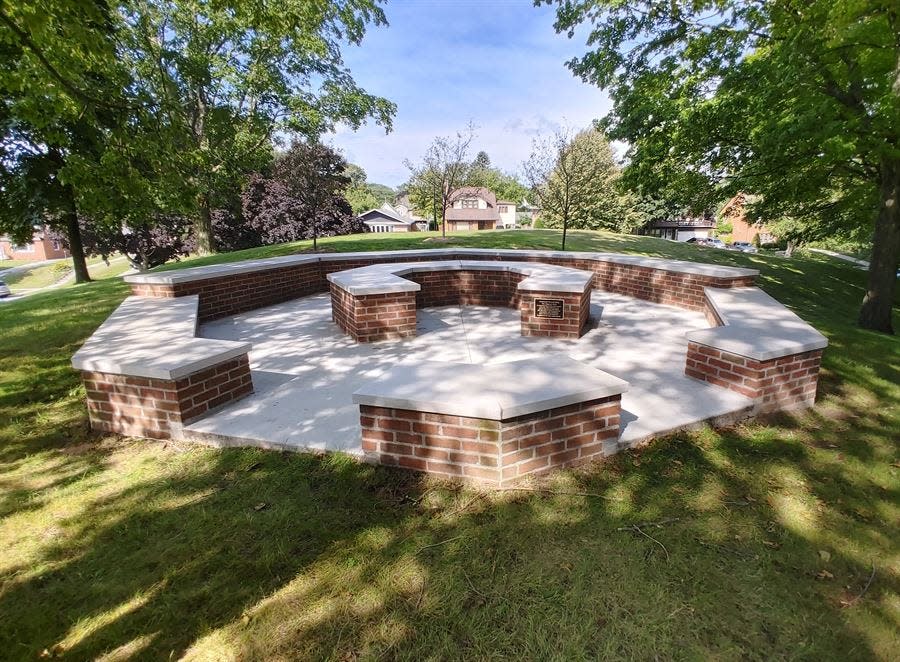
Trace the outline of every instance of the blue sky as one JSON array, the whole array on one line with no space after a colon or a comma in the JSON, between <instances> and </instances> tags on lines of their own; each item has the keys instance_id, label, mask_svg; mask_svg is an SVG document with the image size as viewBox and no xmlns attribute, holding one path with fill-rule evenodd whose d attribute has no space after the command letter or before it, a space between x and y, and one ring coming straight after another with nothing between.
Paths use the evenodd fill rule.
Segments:
<instances>
[{"instance_id":1,"label":"blue sky","mask_svg":"<svg viewBox=\"0 0 900 662\"><path fill-rule=\"evenodd\" d=\"M553 31L554 7L534 8L530 0L389 0L383 7L391 26L370 29L361 47L344 47L344 59L357 82L369 92L388 98L398 105L392 133L385 135L383 129L370 124L355 132L340 128L328 140L350 160L366 169L369 181L395 186L407 180L409 173L402 162L407 158L417 162L435 135L453 135L472 120L477 132L472 154L485 149L496 167L515 173L530 153L532 139L539 132L547 133L562 124L580 129L609 110L609 97L594 86L579 81L564 65L566 60L585 51L584 36L570 39Z\"/></svg>"}]
</instances>

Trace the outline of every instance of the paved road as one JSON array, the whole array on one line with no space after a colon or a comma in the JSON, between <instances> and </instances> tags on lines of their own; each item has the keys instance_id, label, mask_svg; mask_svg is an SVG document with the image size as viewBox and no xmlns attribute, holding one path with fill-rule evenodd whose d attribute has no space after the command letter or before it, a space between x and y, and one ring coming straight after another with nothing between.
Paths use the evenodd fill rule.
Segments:
<instances>
[{"instance_id":1,"label":"paved road","mask_svg":"<svg viewBox=\"0 0 900 662\"><path fill-rule=\"evenodd\" d=\"M2 268L2 262L0 262L0 279L7 275L11 275L22 271L26 271L38 267L52 264L61 260L65 260L70 258L59 258L48 260L31 262L26 264L8 268Z\"/></svg>"}]
</instances>

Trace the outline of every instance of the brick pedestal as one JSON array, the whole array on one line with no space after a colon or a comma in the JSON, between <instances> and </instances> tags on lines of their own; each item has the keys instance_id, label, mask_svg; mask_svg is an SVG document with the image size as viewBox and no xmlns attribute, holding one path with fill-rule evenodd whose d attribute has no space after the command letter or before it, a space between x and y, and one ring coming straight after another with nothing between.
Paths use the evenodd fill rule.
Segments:
<instances>
[{"instance_id":1,"label":"brick pedestal","mask_svg":"<svg viewBox=\"0 0 900 662\"><path fill-rule=\"evenodd\" d=\"M332 319L343 331L359 342L372 342L391 339L392 340L415 336L416 332L416 305L415 292L404 292L370 295L353 295L332 284L331 289Z\"/></svg>"},{"instance_id":2,"label":"brick pedestal","mask_svg":"<svg viewBox=\"0 0 900 662\"><path fill-rule=\"evenodd\" d=\"M582 293L559 293L547 291L533 291L519 292L519 308L521 316L521 332L523 336L550 337L576 339L580 337L585 331L590 312L590 289ZM562 301L563 316L561 319L540 317L536 314L536 306L539 299L554 299Z\"/></svg>"},{"instance_id":3,"label":"brick pedestal","mask_svg":"<svg viewBox=\"0 0 900 662\"><path fill-rule=\"evenodd\" d=\"M504 420L496 420L360 405L360 421L362 429L362 445L367 461L407 468L449 477L471 479L498 487L551 469L579 464L612 452L619 435L621 395L608 397Z\"/></svg>"},{"instance_id":4,"label":"brick pedestal","mask_svg":"<svg viewBox=\"0 0 900 662\"><path fill-rule=\"evenodd\" d=\"M182 426L201 417L211 410L250 394L253 390L248 359L245 355L175 380L159 379L81 371L87 395L87 404L92 428L132 436L166 439L178 436Z\"/></svg>"},{"instance_id":5,"label":"brick pedestal","mask_svg":"<svg viewBox=\"0 0 900 662\"><path fill-rule=\"evenodd\" d=\"M685 370L686 375L732 390L754 400L758 411L763 412L785 409L811 407L815 401L822 350L818 350L789 355L765 361L761 361L726 352L694 342L689 342Z\"/></svg>"}]
</instances>

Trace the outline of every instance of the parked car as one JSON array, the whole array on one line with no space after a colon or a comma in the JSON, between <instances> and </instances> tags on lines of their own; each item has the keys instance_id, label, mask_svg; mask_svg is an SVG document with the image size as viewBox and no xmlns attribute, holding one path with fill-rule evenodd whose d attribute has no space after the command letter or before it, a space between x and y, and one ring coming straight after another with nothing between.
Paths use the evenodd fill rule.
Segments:
<instances>
[{"instance_id":1,"label":"parked car","mask_svg":"<svg viewBox=\"0 0 900 662\"><path fill-rule=\"evenodd\" d=\"M710 239L699 237L693 237L685 241L686 243L690 243L701 246L707 246Z\"/></svg>"},{"instance_id":2,"label":"parked car","mask_svg":"<svg viewBox=\"0 0 900 662\"><path fill-rule=\"evenodd\" d=\"M733 242L731 247L735 250L746 253L757 253L758 249L750 242Z\"/></svg>"},{"instance_id":3,"label":"parked car","mask_svg":"<svg viewBox=\"0 0 900 662\"><path fill-rule=\"evenodd\" d=\"M4 281L0 280L0 298L4 298L10 296L11 292L8 286Z\"/></svg>"},{"instance_id":4,"label":"parked car","mask_svg":"<svg viewBox=\"0 0 900 662\"><path fill-rule=\"evenodd\" d=\"M706 240L706 245L712 247L720 249L726 249L727 247L725 243L720 239L715 238L711 238Z\"/></svg>"}]
</instances>

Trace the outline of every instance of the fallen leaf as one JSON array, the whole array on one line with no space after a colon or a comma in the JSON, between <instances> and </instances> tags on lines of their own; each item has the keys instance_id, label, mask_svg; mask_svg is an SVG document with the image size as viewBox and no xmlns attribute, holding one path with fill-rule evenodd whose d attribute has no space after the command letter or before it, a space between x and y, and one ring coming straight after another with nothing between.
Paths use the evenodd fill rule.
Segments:
<instances>
[{"instance_id":1,"label":"fallen leaf","mask_svg":"<svg viewBox=\"0 0 900 662\"><path fill-rule=\"evenodd\" d=\"M250 472L253 471L261 466L261 462L255 462L245 469L246 472Z\"/></svg>"},{"instance_id":2,"label":"fallen leaf","mask_svg":"<svg viewBox=\"0 0 900 662\"><path fill-rule=\"evenodd\" d=\"M816 578L824 580L825 579L833 579L834 575L828 571L823 569L817 573Z\"/></svg>"},{"instance_id":3,"label":"fallen leaf","mask_svg":"<svg viewBox=\"0 0 900 662\"><path fill-rule=\"evenodd\" d=\"M268 507L268 503L262 502L255 505L254 508L255 511L260 511Z\"/></svg>"},{"instance_id":4,"label":"fallen leaf","mask_svg":"<svg viewBox=\"0 0 900 662\"><path fill-rule=\"evenodd\" d=\"M763 540L763 544L773 549L780 549L780 544L776 542L767 540Z\"/></svg>"},{"instance_id":5,"label":"fallen leaf","mask_svg":"<svg viewBox=\"0 0 900 662\"><path fill-rule=\"evenodd\" d=\"M831 553L825 550L819 550L818 554L821 559L825 562L829 562L831 558Z\"/></svg>"}]
</instances>

